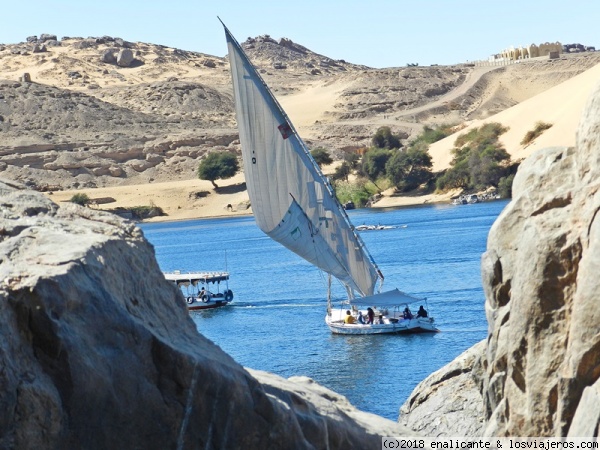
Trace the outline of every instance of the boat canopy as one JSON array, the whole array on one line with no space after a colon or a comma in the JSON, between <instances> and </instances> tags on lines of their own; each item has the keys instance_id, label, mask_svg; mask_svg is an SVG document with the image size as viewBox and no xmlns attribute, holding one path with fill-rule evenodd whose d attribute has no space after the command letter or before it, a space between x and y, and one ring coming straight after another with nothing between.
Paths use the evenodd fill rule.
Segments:
<instances>
[{"instance_id":1,"label":"boat canopy","mask_svg":"<svg viewBox=\"0 0 600 450\"><path fill-rule=\"evenodd\" d=\"M195 286L198 282L207 283L216 283L230 279L229 278L229 273L225 272L197 272L183 273L179 271L173 272L165 272L164 274L166 279L175 283L178 285L191 285Z\"/></svg>"},{"instance_id":2,"label":"boat canopy","mask_svg":"<svg viewBox=\"0 0 600 450\"><path fill-rule=\"evenodd\" d=\"M377 294L371 296L359 297L349 300L350 305L355 305L383 307L390 307L413 303L427 300L424 298L420 298L411 296L397 289Z\"/></svg>"}]
</instances>

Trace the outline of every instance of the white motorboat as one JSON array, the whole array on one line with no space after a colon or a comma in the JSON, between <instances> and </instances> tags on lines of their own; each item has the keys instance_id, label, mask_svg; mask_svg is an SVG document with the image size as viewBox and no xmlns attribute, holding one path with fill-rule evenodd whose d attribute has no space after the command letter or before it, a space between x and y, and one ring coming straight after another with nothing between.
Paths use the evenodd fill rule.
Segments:
<instances>
[{"instance_id":1,"label":"white motorboat","mask_svg":"<svg viewBox=\"0 0 600 450\"><path fill-rule=\"evenodd\" d=\"M452 202L453 205L462 205L467 204L467 199L462 195L457 198L455 198Z\"/></svg>"},{"instance_id":2,"label":"white motorboat","mask_svg":"<svg viewBox=\"0 0 600 450\"><path fill-rule=\"evenodd\" d=\"M480 200L477 194L469 194L466 199L468 204L480 203Z\"/></svg>"},{"instance_id":3,"label":"white motorboat","mask_svg":"<svg viewBox=\"0 0 600 450\"><path fill-rule=\"evenodd\" d=\"M393 295L388 292L367 297L362 297L342 302L338 308L332 310L326 317L326 323L334 334L354 335L377 334L390 334L432 332L440 331L434 326L434 319L430 317L424 308L418 310L426 313L414 314L410 311L410 305L418 303L422 305L426 300L410 296L400 291L391 291ZM373 312L373 323L368 323L369 307ZM347 323L346 318L349 314L352 318L352 323Z\"/></svg>"},{"instance_id":4,"label":"white motorboat","mask_svg":"<svg viewBox=\"0 0 600 450\"><path fill-rule=\"evenodd\" d=\"M245 179L257 226L270 237L329 275L328 302L328 323L335 322L331 304L331 278L335 277L345 289L349 301L364 301L364 305L371 305L377 287L381 291L383 276L351 222L344 208L336 198L332 187L311 155L308 148L254 66L249 61L241 46L224 25L232 75L236 115L243 158ZM406 303L404 294L396 289L382 294L392 303L401 304ZM406 330L419 331L432 331L436 330L406 326ZM369 330L381 329L373 326Z\"/></svg>"},{"instance_id":5,"label":"white motorboat","mask_svg":"<svg viewBox=\"0 0 600 450\"><path fill-rule=\"evenodd\" d=\"M164 272L165 278L179 287L186 301L189 310L198 310L211 309L225 306L233 300L233 292L228 288L229 272L187 272L175 271L173 272ZM225 282L225 288L221 291L221 282Z\"/></svg>"}]
</instances>

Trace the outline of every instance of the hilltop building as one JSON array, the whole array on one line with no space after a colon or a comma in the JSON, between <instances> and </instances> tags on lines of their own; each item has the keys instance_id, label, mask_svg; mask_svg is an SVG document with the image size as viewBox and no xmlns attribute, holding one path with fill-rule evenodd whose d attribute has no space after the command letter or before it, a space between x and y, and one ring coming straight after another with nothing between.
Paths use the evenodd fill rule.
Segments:
<instances>
[{"instance_id":1,"label":"hilltop building","mask_svg":"<svg viewBox=\"0 0 600 450\"><path fill-rule=\"evenodd\" d=\"M512 46L491 57L492 60L500 59L513 61L531 58L549 56L551 55L557 58L563 51L563 45L559 42L551 43L547 42L539 45L533 44L533 43L528 46L521 46L516 48Z\"/></svg>"},{"instance_id":2,"label":"hilltop building","mask_svg":"<svg viewBox=\"0 0 600 450\"><path fill-rule=\"evenodd\" d=\"M490 62L499 61L509 62L522 60L531 58L542 57L557 58L562 54L595 51L595 46L585 46L581 44L568 44L564 45L559 42L551 43L547 42L539 45L531 44L528 46L521 46L516 48L511 46L497 54L493 55L489 58Z\"/></svg>"}]
</instances>

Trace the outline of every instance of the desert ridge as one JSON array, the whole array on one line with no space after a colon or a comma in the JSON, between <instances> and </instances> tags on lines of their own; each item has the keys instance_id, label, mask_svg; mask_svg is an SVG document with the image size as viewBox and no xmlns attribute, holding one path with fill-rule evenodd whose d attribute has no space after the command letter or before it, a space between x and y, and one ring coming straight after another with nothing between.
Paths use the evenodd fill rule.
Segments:
<instances>
[{"instance_id":1,"label":"desert ridge","mask_svg":"<svg viewBox=\"0 0 600 450\"><path fill-rule=\"evenodd\" d=\"M100 38L64 38L37 54L30 42L0 47L0 94L11 99L11 111L0 109L0 128L4 138L0 150L1 175L41 191L53 190L52 198L60 202L70 199L75 193L84 193L93 199L110 198L115 201L98 203L94 207L109 209L156 205L167 214L150 220L177 220L251 213L242 173L230 180L217 180L220 189L194 178L199 162L211 151L229 151L239 154L240 147L234 113L228 59L107 36ZM498 122L509 129L499 139L514 161L519 161L537 149L575 143L575 131L584 103L600 73L600 53L564 54L557 59L533 58L500 67L489 63L374 69L322 56L286 39L276 41L265 35L242 44L309 148L326 147L339 162L344 151L367 149L375 132L384 125L400 136L405 147L420 134L424 126L455 125L460 131L430 146L434 173L447 169L452 161L452 147L458 135L487 122ZM399 195L388 189L375 207L388 207L448 201L454 193L427 196ZM124 68L107 60L105 55L130 49L136 63ZM520 143L537 122L548 122L552 127L525 147ZM31 82L19 81L26 72Z\"/></svg>"},{"instance_id":2,"label":"desert ridge","mask_svg":"<svg viewBox=\"0 0 600 450\"><path fill-rule=\"evenodd\" d=\"M600 78L600 63L590 69L512 107L488 118L470 122L469 126L430 146L434 172L448 168L453 157L451 151L456 138L470 129L491 122L499 122L509 130L499 138L514 160L521 160L536 150L556 146L574 146L576 138L576 129L586 100ZM243 175L241 171L229 180L217 180L219 189L215 190L210 182L196 179L88 189L69 190L55 192L50 196L55 202L68 201L75 193L85 193L91 198L113 197L116 202L100 205L101 210L146 205L155 205L163 209L166 215L152 218L147 221L163 221L228 216L252 213ZM383 198L376 203L375 207L397 207L450 201L452 197L458 195L458 191L421 196L413 195L395 195L392 189L383 192ZM312 119L305 117L312 111L315 119L320 116L330 100L328 96L320 97L319 90L306 89L304 103L312 105L299 117L302 124L310 123ZM553 125L527 147L519 144L527 131L532 130L539 120ZM294 95L292 111L299 111L294 102L299 98ZM519 87L515 86L511 95L517 97ZM325 167L323 171L331 173L335 164L330 167Z\"/></svg>"}]
</instances>

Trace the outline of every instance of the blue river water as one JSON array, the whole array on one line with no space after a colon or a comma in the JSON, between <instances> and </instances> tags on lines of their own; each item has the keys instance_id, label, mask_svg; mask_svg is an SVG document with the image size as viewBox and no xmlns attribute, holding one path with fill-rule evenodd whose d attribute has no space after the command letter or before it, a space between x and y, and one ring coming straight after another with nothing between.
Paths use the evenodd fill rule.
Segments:
<instances>
[{"instance_id":1,"label":"blue river water","mask_svg":"<svg viewBox=\"0 0 600 450\"><path fill-rule=\"evenodd\" d=\"M234 300L228 307L191 314L199 330L245 367L268 371L284 377L304 375L345 396L358 408L393 420L397 420L399 408L420 381L487 336L487 324L484 311L484 296L481 283L480 258L485 250L489 229L508 201L496 201L469 205L433 205L382 210L364 209L348 212L353 225L374 224L397 226L393 229L360 232L363 240L385 277L385 289L396 287L415 296L427 298L426 306L441 332L433 334L375 336L334 336L325 324L327 280L325 275L296 255L273 241L260 231L251 216L242 217L141 224L145 236L153 244L162 271L230 271L229 287L234 293ZM335 285L334 298L344 298L342 287Z\"/></svg>"}]
</instances>

